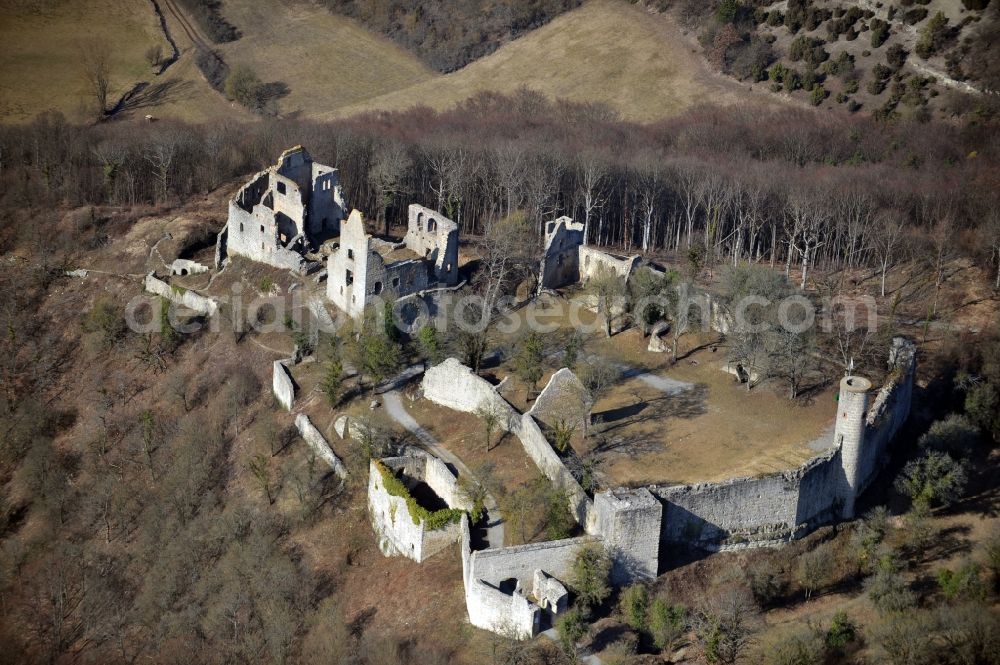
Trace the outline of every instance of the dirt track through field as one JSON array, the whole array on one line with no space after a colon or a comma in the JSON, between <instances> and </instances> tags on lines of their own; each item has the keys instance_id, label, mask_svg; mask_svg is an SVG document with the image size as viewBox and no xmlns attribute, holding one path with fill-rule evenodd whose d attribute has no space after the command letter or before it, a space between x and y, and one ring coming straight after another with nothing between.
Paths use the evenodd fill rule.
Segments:
<instances>
[{"instance_id":1,"label":"dirt track through field","mask_svg":"<svg viewBox=\"0 0 1000 665\"><path fill-rule=\"evenodd\" d=\"M162 0L166 9L176 20L187 37L197 49L212 50L208 42L201 34L195 25L191 22L180 8L176 4L175 0Z\"/></svg>"}]
</instances>

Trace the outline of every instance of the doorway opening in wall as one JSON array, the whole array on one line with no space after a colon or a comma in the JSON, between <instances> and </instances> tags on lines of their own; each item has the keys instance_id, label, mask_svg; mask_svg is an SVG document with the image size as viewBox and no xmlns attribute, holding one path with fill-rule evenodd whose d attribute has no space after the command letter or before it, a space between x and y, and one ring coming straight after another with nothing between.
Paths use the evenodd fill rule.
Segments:
<instances>
[{"instance_id":1,"label":"doorway opening in wall","mask_svg":"<svg viewBox=\"0 0 1000 665\"><path fill-rule=\"evenodd\" d=\"M383 286L383 285L381 281L376 281L373 286L373 291L374 295L378 295L382 292Z\"/></svg>"},{"instance_id":2,"label":"doorway opening in wall","mask_svg":"<svg viewBox=\"0 0 1000 665\"><path fill-rule=\"evenodd\" d=\"M393 288L397 288L399 286L400 282L400 281L399 277L394 277L392 280L392 284Z\"/></svg>"}]
</instances>

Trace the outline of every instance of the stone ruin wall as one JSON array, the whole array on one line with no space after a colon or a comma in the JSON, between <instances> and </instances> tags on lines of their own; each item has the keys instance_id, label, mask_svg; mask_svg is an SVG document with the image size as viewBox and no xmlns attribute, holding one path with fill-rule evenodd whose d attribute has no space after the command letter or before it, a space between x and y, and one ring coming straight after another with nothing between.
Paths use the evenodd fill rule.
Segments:
<instances>
[{"instance_id":1,"label":"stone ruin wall","mask_svg":"<svg viewBox=\"0 0 1000 665\"><path fill-rule=\"evenodd\" d=\"M218 303L215 299L198 294L191 290L180 287L174 287L157 277L154 272L150 272L144 279L143 284L146 291L164 298L171 302L188 308L203 315L214 316L218 310Z\"/></svg>"},{"instance_id":2,"label":"stone ruin wall","mask_svg":"<svg viewBox=\"0 0 1000 665\"><path fill-rule=\"evenodd\" d=\"M344 216L344 203L337 170L315 162L303 148L297 146L282 153L277 164L255 174L229 202L228 221L219 236L216 255L216 266L220 267L228 254L240 255L281 269L300 270L308 264L301 253L309 246L309 235L329 231L335 232Z\"/></svg>"},{"instance_id":3,"label":"stone ruin wall","mask_svg":"<svg viewBox=\"0 0 1000 665\"><path fill-rule=\"evenodd\" d=\"M432 238L407 234L405 244L410 250L420 253L427 249L429 260L418 258L387 262L377 249L388 251L397 246L366 234L362 214L355 209L341 227L341 244L328 258L327 285L327 298L351 317L360 316L368 304L379 296L391 302L415 293L425 293L441 281L436 281L438 274L445 278L444 285L454 284L457 280L457 227L447 219L437 215L443 227L452 226L444 245L449 249L443 254L438 253L436 244L433 252L429 251ZM444 262L441 271L452 271L438 273L434 261ZM352 276L352 284L345 283L348 270Z\"/></svg>"},{"instance_id":4,"label":"stone ruin wall","mask_svg":"<svg viewBox=\"0 0 1000 665\"><path fill-rule=\"evenodd\" d=\"M365 286L371 253L370 248L370 240L365 232L363 220L360 212L355 210L341 226L340 246L328 257L327 298L350 316L355 317L364 311ZM352 283L347 285L346 272L351 271Z\"/></svg>"},{"instance_id":5,"label":"stone ruin wall","mask_svg":"<svg viewBox=\"0 0 1000 665\"><path fill-rule=\"evenodd\" d=\"M220 264L230 254L245 256L252 260L283 269L297 270L306 262L298 252L286 248L278 243L279 226L275 210L267 207L262 201L271 185L271 174L268 170L257 173L229 202L228 219L220 235L216 263ZM297 234L297 230L284 229L289 241Z\"/></svg>"},{"instance_id":6,"label":"stone ruin wall","mask_svg":"<svg viewBox=\"0 0 1000 665\"><path fill-rule=\"evenodd\" d=\"M499 421L503 428L518 437L525 451L539 469L548 479L567 492L569 499L569 508L575 519L590 533L596 528L592 502L552 448L538 424L529 413L520 414L499 395L495 387L454 358L449 358L438 365L430 368L425 372L422 387L424 397L436 403L460 412L474 413L482 406L490 405L503 415Z\"/></svg>"},{"instance_id":7,"label":"stone ruin wall","mask_svg":"<svg viewBox=\"0 0 1000 665\"><path fill-rule=\"evenodd\" d=\"M690 544L709 550L725 550L777 544L804 535L817 526L841 518L844 504L853 505L854 496L846 496L849 489L839 442L834 449L817 456L794 470L761 476L732 479L723 482L664 487L653 486L648 489L665 504L660 544L677 543ZM863 481L857 491L863 490L881 469L889 442L909 415L915 369L912 343L898 338L893 345L900 350L900 366L889 381L879 392L867 414L860 457L857 461L858 475Z\"/></svg>"},{"instance_id":8,"label":"stone ruin wall","mask_svg":"<svg viewBox=\"0 0 1000 665\"><path fill-rule=\"evenodd\" d=\"M408 209L408 228L403 240L405 246L434 264L434 279L444 285L455 285L458 281L458 227L456 223L433 210L417 204L409 204Z\"/></svg>"},{"instance_id":9,"label":"stone ruin wall","mask_svg":"<svg viewBox=\"0 0 1000 665\"><path fill-rule=\"evenodd\" d=\"M284 409L290 411L294 403L295 389L295 385L287 366L292 359L274 361L272 367L272 389L275 397Z\"/></svg>"},{"instance_id":10,"label":"stone ruin wall","mask_svg":"<svg viewBox=\"0 0 1000 665\"><path fill-rule=\"evenodd\" d=\"M663 502L663 518L661 526L661 547L673 543L690 545L711 551L770 545L789 540L798 535L813 520L827 515L839 497L842 473L838 450L812 460L802 467L791 471L761 476L730 479L723 482L673 486L652 486L648 489Z\"/></svg>"},{"instance_id":11,"label":"stone ruin wall","mask_svg":"<svg viewBox=\"0 0 1000 665\"><path fill-rule=\"evenodd\" d=\"M470 621L478 627L527 639L538 631L541 608L526 595L537 570L558 579L569 580L571 563L582 543L601 542L613 557L613 583L619 585L658 574L660 548L674 544L692 545L710 551L775 545L804 535L816 527L842 517L849 484L845 481L845 466L839 444L792 471L692 485L612 490L598 493L592 503L561 462L530 413L517 418L517 412L498 395L494 387L453 358L427 371L423 387L426 398L458 411L473 412L483 403L494 403L511 415L507 428L521 439L523 447L544 475L558 485L579 488L579 503L570 506L590 535L581 538L472 552L467 517L462 518L460 533L466 600ZM865 419L863 455L857 462L861 476L867 484L880 467L886 447L908 416L914 376L913 344L897 338L893 348L900 365L866 412L859 415ZM500 591L499 582L516 578L523 593Z\"/></svg>"},{"instance_id":12,"label":"stone ruin wall","mask_svg":"<svg viewBox=\"0 0 1000 665\"><path fill-rule=\"evenodd\" d=\"M326 462L336 476L342 480L348 476L346 468L340 459L334 452L326 439L305 414L298 414L295 419L295 425L302 437L319 458Z\"/></svg>"},{"instance_id":13,"label":"stone ruin wall","mask_svg":"<svg viewBox=\"0 0 1000 665\"><path fill-rule=\"evenodd\" d=\"M884 465L886 458L885 453L891 440L908 418L912 402L912 396L916 367L916 348L912 343L902 338L894 338L890 357L890 364L895 366L890 375L891 380L877 393L867 414L864 433L865 446L859 461L859 491L866 489Z\"/></svg>"},{"instance_id":14,"label":"stone ruin wall","mask_svg":"<svg viewBox=\"0 0 1000 665\"><path fill-rule=\"evenodd\" d=\"M600 539L590 536L581 537L491 549L473 551L471 555L470 574L474 579L486 582L495 586L506 580L516 578L522 589L532 590L535 570L541 570L557 579L567 581L572 579L572 567L575 557L582 546L591 543L601 543Z\"/></svg>"},{"instance_id":15,"label":"stone ruin wall","mask_svg":"<svg viewBox=\"0 0 1000 665\"><path fill-rule=\"evenodd\" d=\"M596 517L593 507L593 503L553 449L538 424L530 414L523 414L518 422L519 426L511 430L520 440L525 451L545 477L567 493L570 511L576 521L589 533L596 532Z\"/></svg>"},{"instance_id":16,"label":"stone ruin wall","mask_svg":"<svg viewBox=\"0 0 1000 665\"><path fill-rule=\"evenodd\" d=\"M583 236L584 224L574 222L571 218L564 216L546 224L544 253L540 265L538 280L538 289L554 289L579 282L581 277L579 266L580 248L584 241Z\"/></svg>"},{"instance_id":17,"label":"stone ruin wall","mask_svg":"<svg viewBox=\"0 0 1000 665\"><path fill-rule=\"evenodd\" d=\"M612 561L611 582L616 585L628 584L638 579L651 580L657 576L659 567L659 553L660 531L663 520L661 503L645 488L635 489L615 489L595 494L594 505L597 518L597 531L603 539Z\"/></svg>"},{"instance_id":18,"label":"stone ruin wall","mask_svg":"<svg viewBox=\"0 0 1000 665\"><path fill-rule=\"evenodd\" d=\"M415 525L404 498L391 495L385 489L380 471L372 460L369 467L368 505L370 518L380 549L386 556L401 555L419 562L435 554L459 539L461 526L457 523L452 523L438 529L427 529L424 520ZM426 454L419 454L408 457L386 458L380 461L393 472L401 471L404 477L424 482L451 508L471 510L471 505L459 488L456 477L441 460Z\"/></svg>"},{"instance_id":19,"label":"stone ruin wall","mask_svg":"<svg viewBox=\"0 0 1000 665\"><path fill-rule=\"evenodd\" d=\"M424 375L421 386L423 395L431 401L456 411L473 413L481 406L489 406L501 413L500 424L507 431L511 431L516 427L515 423L520 419L520 414L498 394L494 386L453 357L446 359L438 365L428 368Z\"/></svg>"},{"instance_id":20,"label":"stone ruin wall","mask_svg":"<svg viewBox=\"0 0 1000 665\"><path fill-rule=\"evenodd\" d=\"M460 527L460 541L463 569L463 579L467 610L471 625L490 631L523 639L531 638L538 633L542 608L527 596L534 591L537 570L562 582L571 579L571 567L580 547L586 544L601 542L599 538L583 537L501 548L472 551L468 518L463 516ZM517 580L520 589L507 593L499 589L500 583L513 578Z\"/></svg>"},{"instance_id":21,"label":"stone ruin wall","mask_svg":"<svg viewBox=\"0 0 1000 665\"><path fill-rule=\"evenodd\" d=\"M579 250L579 267L580 281L584 282L594 277L602 267L609 269L621 278L627 278L631 273L637 264L641 262L641 257L637 255L629 257L618 257L586 245L580 245Z\"/></svg>"}]
</instances>

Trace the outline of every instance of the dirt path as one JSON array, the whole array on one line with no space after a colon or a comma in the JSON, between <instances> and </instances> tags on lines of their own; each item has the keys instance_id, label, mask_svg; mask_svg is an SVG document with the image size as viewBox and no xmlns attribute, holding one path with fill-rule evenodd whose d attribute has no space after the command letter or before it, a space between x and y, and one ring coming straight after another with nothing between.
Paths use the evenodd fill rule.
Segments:
<instances>
[{"instance_id":1,"label":"dirt path","mask_svg":"<svg viewBox=\"0 0 1000 665\"><path fill-rule=\"evenodd\" d=\"M183 11L179 8L174 0L162 0L164 6L167 12L177 21L185 35L196 48L207 50L211 50L208 40L202 35L198 29L186 16Z\"/></svg>"},{"instance_id":2,"label":"dirt path","mask_svg":"<svg viewBox=\"0 0 1000 665\"><path fill-rule=\"evenodd\" d=\"M475 477L462 461L438 442L432 434L423 427L407 412L397 391L393 390L382 394L383 403L387 413L391 418L415 436L422 446L447 463L455 467L461 473L471 478ZM504 546L504 524L501 518L498 506L492 494L487 494L484 502L489 518L487 526L487 539L491 548L497 548Z\"/></svg>"},{"instance_id":3,"label":"dirt path","mask_svg":"<svg viewBox=\"0 0 1000 665\"><path fill-rule=\"evenodd\" d=\"M635 367L622 363L615 363L614 367L620 371L622 380L632 378L637 378L650 387L660 391L668 395L674 395L694 387L694 385L690 383L657 375L652 373L647 370Z\"/></svg>"}]
</instances>

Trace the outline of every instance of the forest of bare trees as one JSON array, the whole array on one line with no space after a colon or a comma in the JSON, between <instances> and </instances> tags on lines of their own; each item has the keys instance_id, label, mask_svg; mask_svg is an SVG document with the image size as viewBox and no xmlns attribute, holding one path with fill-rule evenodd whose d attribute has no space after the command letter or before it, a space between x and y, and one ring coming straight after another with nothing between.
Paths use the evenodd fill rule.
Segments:
<instances>
[{"instance_id":1,"label":"forest of bare trees","mask_svg":"<svg viewBox=\"0 0 1000 665\"><path fill-rule=\"evenodd\" d=\"M484 93L452 112L436 113L426 109L370 116L326 124L280 121L248 126L229 122L205 128L164 122L144 127L121 124L77 128L54 116L44 116L29 126L0 129L0 178L4 207L67 204L129 205L173 202L214 189L265 165L290 144L306 144L318 158L338 166L350 204L389 224L401 220L407 202L420 201L454 218L466 236L480 234L488 221L521 209L539 231L544 220L563 213L586 222L588 242L626 252L685 252L692 247L705 248L708 264L751 260L781 267L803 285L814 268L865 268L885 274L904 250L946 256L963 253L995 271L1000 245L997 134L989 123L965 125L886 124L860 118L822 118L804 111L724 111L701 108L674 120L646 127L622 122L604 107L552 103L529 91L508 98Z\"/></svg>"}]
</instances>

